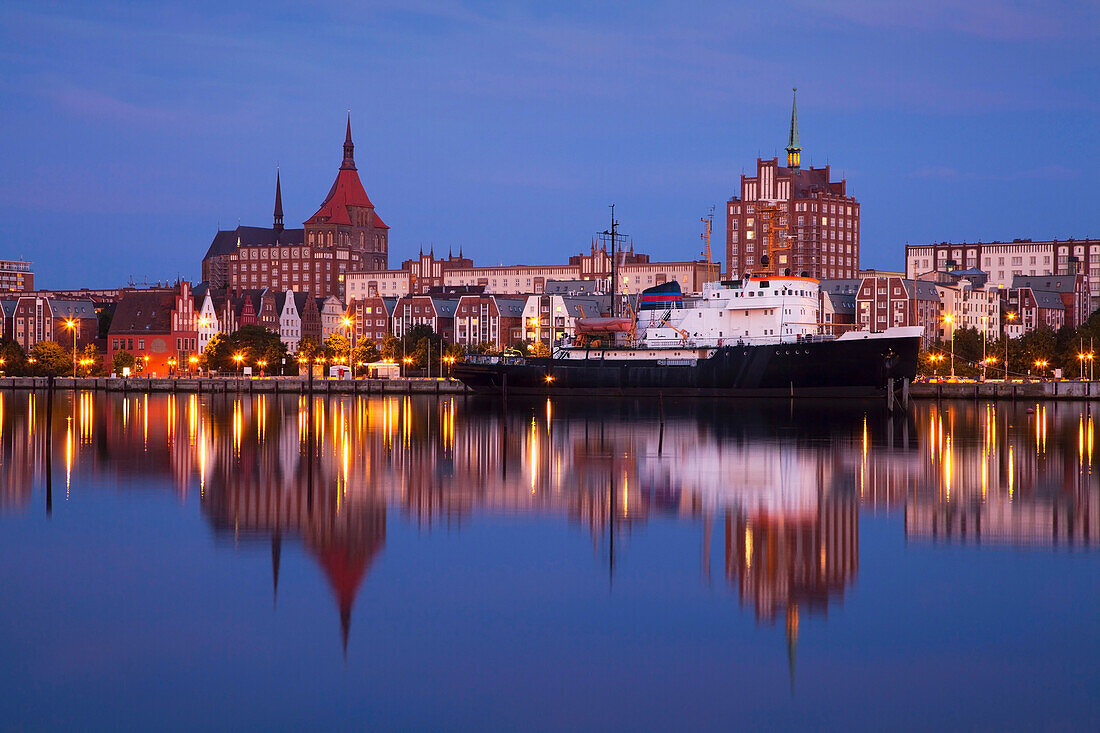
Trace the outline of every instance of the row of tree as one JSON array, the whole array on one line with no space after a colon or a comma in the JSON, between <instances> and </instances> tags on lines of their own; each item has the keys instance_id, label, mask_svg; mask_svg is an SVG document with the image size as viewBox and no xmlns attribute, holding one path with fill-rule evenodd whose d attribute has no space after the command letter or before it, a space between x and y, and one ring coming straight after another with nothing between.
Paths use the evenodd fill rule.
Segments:
<instances>
[{"instance_id":1,"label":"row of tree","mask_svg":"<svg viewBox=\"0 0 1100 733\"><path fill-rule=\"evenodd\" d=\"M52 341L41 341L35 344L29 350L24 350L21 345L10 339L0 340L0 373L10 376L73 376L73 353L71 348ZM102 376L105 372L103 365L103 356L92 343L77 352L77 376Z\"/></svg>"},{"instance_id":2,"label":"row of tree","mask_svg":"<svg viewBox=\"0 0 1100 733\"><path fill-rule=\"evenodd\" d=\"M278 335L258 325L247 325L232 334L215 334L194 365L206 371L233 373L246 366L257 372L261 368L270 375L298 375L300 363L322 360L329 364L350 362L358 366L382 360L405 364L406 372L442 375L446 373L448 362L472 351L476 353L496 353L495 347L489 343L470 348L448 343L429 326L421 324L414 327L401 337L387 335L379 344L361 339L352 350L348 339L341 333L331 335L321 343L310 337L301 340L297 354L291 356ZM27 352L16 342L4 339L0 344L0 374L20 376L71 376L73 372L73 352L52 341L40 341ZM92 343L77 353L77 376L102 376L107 374L103 356ZM125 350L113 354L110 372L121 373L126 368L139 368L137 356ZM511 347L520 353L548 357L549 349L545 343L522 341ZM179 372L188 372L192 364L179 364Z\"/></svg>"},{"instance_id":3,"label":"row of tree","mask_svg":"<svg viewBox=\"0 0 1100 733\"><path fill-rule=\"evenodd\" d=\"M953 347L950 340L938 341L927 351L921 354L919 372L926 376L950 374L952 349L954 354L954 372L957 376L976 377L982 375L984 362L985 375L989 378L1004 378L1006 353L1009 377L1033 376L1050 378L1059 368L1064 378L1089 377L1089 363L1100 358L1100 310L1092 314L1086 322L1076 329L1065 327L1055 331L1044 327L1030 331L1019 338L984 339L980 331L968 328L956 329ZM1094 368L1100 373L1100 364Z\"/></svg>"}]
</instances>

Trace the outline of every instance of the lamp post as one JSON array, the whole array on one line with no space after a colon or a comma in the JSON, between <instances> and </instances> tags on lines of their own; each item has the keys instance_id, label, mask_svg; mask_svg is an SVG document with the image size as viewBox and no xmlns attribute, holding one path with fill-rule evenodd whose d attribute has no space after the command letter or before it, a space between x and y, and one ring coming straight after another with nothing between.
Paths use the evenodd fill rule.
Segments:
<instances>
[{"instance_id":1,"label":"lamp post","mask_svg":"<svg viewBox=\"0 0 1100 733\"><path fill-rule=\"evenodd\" d=\"M1039 374L1040 381L1042 381L1046 367L1048 364L1047 360L1039 359L1034 362Z\"/></svg>"},{"instance_id":2,"label":"lamp post","mask_svg":"<svg viewBox=\"0 0 1100 733\"><path fill-rule=\"evenodd\" d=\"M242 353L238 352L239 353L234 354L232 358L236 363L238 370L238 377L242 376L242 364L244 357Z\"/></svg>"},{"instance_id":3,"label":"lamp post","mask_svg":"<svg viewBox=\"0 0 1100 733\"><path fill-rule=\"evenodd\" d=\"M194 372L196 368L198 361L198 357L193 355L188 358L189 366L189 371Z\"/></svg>"},{"instance_id":4,"label":"lamp post","mask_svg":"<svg viewBox=\"0 0 1100 733\"><path fill-rule=\"evenodd\" d=\"M1005 381L1007 382L1009 378L1009 354L1008 350L1010 337L1008 331L1007 324L1004 332L1005 346L1004 368L1005 374ZM1017 313L1013 311L1009 311L1004 315L1010 324L1017 317Z\"/></svg>"},{"instance_id":5,"label":"lamp post","mask_svg":"<svg viewBox=\"0 0 1100 733\"><path fill-rule=\"evenodd\" d=\"M257 363L260 369L260 377L264 377L264 369L267 364L266 360L261 359Z\"/></svg>"},{"instance_id":6,"label":"lamp post","mask_svg":"<svg viewBox=\"0 0 1100 733\"><path fill-rule=\"evenodd\" d=\"M77 321L72 318L68 318L64 323L65 327L69 329L72 333L73 339L73 373L74 379L77 375Z\"/></svg>"},{"instance_id":7,"label":"lamp post","mask_svg":"<svg viewBox=\"0 0 1100 733\"><path fill-rule=\"evenodd\" d=\"M411 357L406 356L402 358L403 365L402 372L402 377L406 377L407 375L408 364L412 361Z\"/></svg>"},{"instance_id":8,"label":"lamp post","mask_svg":"<svg viewBox=\"0 0 1100 733\"><path fill-rule=\"evenodd\" d=\"M953 346L954 330L953 324L954 320L952 314L948 314L944 316L944 323L951 326L950 345L950 375L952 379L955 377L954 350Z\"/></svg>"},{"instance_id":9,"label":"lamp post","mask_svg":"<svg viewBox=\"0 0 1100 733\"><path fill-rule=\"evenodd\" d=\"M986 366L989 361L987 355L987 334L986 327L987 319L986 315L981 317L982 329L983 353L982 382L984 382L986 378Z\"/></svg>"},{"instance_id":10,"label":"lamp post","mask_svg":"<svg viewBox=\"0 0 1100 733\"><path fill-rule=\"evenodd\" d=\"M167 362L169 370L169 377L173 376L174 368L177 362L175 358L168 358Z\"/></svg>"},{"instance_id":11,"label":"lamp post","mask_svg":"<svg viewBox=\"0 0 1100 733\"><path fill-rule=\"evenodd\" d=\"M447 366L447 378L450 379L451 369L452 365L456 358L452 356L447 356L443 359Z\"/></svg>"},{"instance_id":12,"label":"lamp post","mask_svg":"<svg viewBox=\"0 0 1100 733\"><path fill-rule=\"evenodd\" d=\"M150 358L147 354L142 357L144 365L143 370L147 379L149 379L150 375L148 370L148 366Z\"/></svg>"}]
</instances>

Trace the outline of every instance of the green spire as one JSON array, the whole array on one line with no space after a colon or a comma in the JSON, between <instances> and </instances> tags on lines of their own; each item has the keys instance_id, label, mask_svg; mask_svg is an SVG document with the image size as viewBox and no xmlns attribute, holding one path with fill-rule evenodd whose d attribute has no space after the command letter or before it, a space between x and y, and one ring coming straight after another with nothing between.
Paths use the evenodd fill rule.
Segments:
<instances>
[{"instance_id":1,"label":"green spire","mask_svg":"<svg viewBox=\"0 0 1100 733\"><path fill-rule=\"evenodd\" d=\"M792 98L792 109L788 144L786 150L788 153L788 167L793 168L798 168L800 164L800 155L801 149L799 141L796 98L797 88L792 89L793 93Z\"/></svg>"}]
</instances>

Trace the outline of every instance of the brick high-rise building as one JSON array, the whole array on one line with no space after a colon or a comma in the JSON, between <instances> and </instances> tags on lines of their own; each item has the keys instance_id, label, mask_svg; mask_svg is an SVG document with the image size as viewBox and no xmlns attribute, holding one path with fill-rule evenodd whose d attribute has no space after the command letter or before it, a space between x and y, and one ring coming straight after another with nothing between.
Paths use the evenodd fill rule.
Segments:
<instances>
[{"instance_id":1,"label":"brick high-rise building","mask_svg":"<svg viewBox=\"0 0 1100 733\"><path fill-rule=\"evenodd\" d=\"M830 179L830 167L802 169L800 165L801 148L799 142L796 105L792 103L792 112L787 152L787 166L779 166L778 158L757 160L756 176L741 175L740 193L729 199L727 206L727 231L726 266L729 277L737 277L746 272L767 270L769 266L776 272L806 273L816 278L855 278L859 269L860 206L855 198L846 194L846 180L834 181ZM769 229L772 234L772 252L767 252ZM766 266L762 259L765 254L770 258Z\"/></svg>"}]
</instances>

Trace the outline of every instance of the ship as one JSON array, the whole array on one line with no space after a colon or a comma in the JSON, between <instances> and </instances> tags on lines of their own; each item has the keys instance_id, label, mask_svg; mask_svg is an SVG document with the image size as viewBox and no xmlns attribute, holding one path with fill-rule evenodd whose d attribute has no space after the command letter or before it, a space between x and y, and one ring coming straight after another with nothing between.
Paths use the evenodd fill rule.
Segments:
<instances>
[{"instance_id":1,"label":"ship","mask_svg":"<svg viewBox=\"0 0 1100 733\"><path fill-rule=\"evenodd\" d=\"M472 355L454 364L453 375L475 392L508 395L723 397L864 397L883 393L891 385L915 378L923 327L895 326L876 331L850 330L835 336L821 320L818 279L784 273L746 273L741 278L706 283L697 296L685 296L678 282L670 281L643 290L622 316L613 309L609 317L577 318L574 338L554 346L549 356L501 355Z\"/></svg>"}]
</instances>

